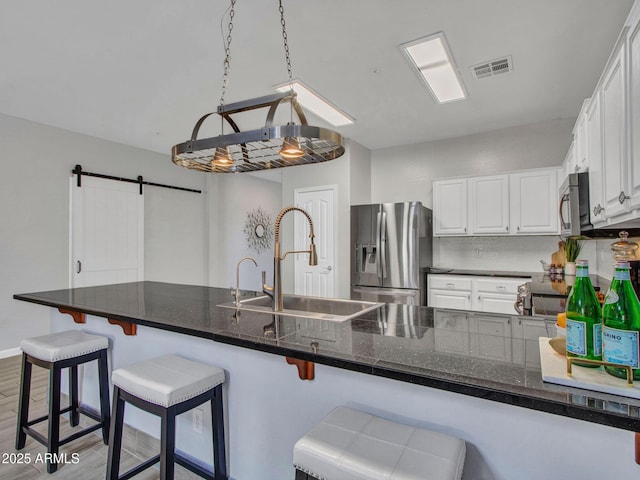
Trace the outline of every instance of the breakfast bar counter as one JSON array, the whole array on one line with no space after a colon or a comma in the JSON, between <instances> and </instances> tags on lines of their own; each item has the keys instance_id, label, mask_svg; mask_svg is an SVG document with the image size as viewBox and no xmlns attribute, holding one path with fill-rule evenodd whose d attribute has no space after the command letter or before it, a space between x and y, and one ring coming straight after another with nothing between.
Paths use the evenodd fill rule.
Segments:
<instances>
[{"instance_id":1,"label":"breakfast bar counter","mask_svg":"<svg viewBox=\"0 0 640 480\"><path fill-rule=\"evenodd\" d=\"M220 365L219 359L227 359L231 390L242 375L235 377L234 368L239 362L230 360L248 350L262 352L258 357L246 353L251 359L252 383L271 386L299 408L319 401L317 388L304 385L323 385L331 377L331 392L343 380L352 386L356 405L363 389L392 385L395 393L388 409L402 419L407 413L400 408L402 397L424 399L446 395L442 401L452 407L486 412L488 420L494 404L507 404L514 419L526 411L544 412L561 423L562 416L571 419L576 430L587 424L597 424L628 432L629 456L633 458L632 433L640 431L640 400L545 383L541 377L538 336L555 336L554 321L548 317L524 317L387 304L344 322L339 322L237 310L218 306L232 300L228 289L145 281L138 282L13 295L15 299L56 308L52 330L73 328L108 329L114 346L127 344L127 356L136 348L136 337L158 338L157 330L165 333L157 346L139 343L140 349L165 350L177 333L180 339L175 345L189 345L188 338L198 339L198 346L178 353L196 355L220 344L227 344L209 358L211 363ZM480 459L489 455L480 445L479 452L471 452L470 460L478 470L501 470L494 460ZM349 391L342 389L326 396L326 401L349 401ZM455 418L460 412L443 413L422 420L437 423L437 418ZM372 400L371 410L385 412L381 403ZM309 424L327 412L314 411L310 416ZM368 384L371 377L383 377L385 383ZM280 363L278 379L271 378L267 370L274 371ZM119 363L118 351L114 350L112 363ZM283 399L267 398L265 402L277 404ZM314 366L316 380L308 383L297 378L314 378ZM313 388L314 394L307 396L305 388ZM298 429L286 434L295 439ZM280 356L297 365L297 371ZM257 295L252 292L242 292L247 296ZM254 405L252 415L261 407ZM471 432L466 441L474 441Z\"/></svg>"}]
</instances>

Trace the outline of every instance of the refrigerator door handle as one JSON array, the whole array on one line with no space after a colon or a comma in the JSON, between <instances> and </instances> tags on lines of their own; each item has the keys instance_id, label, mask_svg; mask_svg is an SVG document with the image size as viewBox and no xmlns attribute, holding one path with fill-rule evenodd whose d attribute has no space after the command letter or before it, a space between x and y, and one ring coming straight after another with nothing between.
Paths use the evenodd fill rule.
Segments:
<instances>
[{"instance_id":1,"label":"refrigerator door handle","mask_svg":"<svg viewBox=\"0 0 640 480\"><path fill-rule=\"evenodd\" d=\"M381 246L381 231L382 213L378 211L377 215L376 230L376 251L375 255L376 267L376 273L378 278L381 279L382 277L382 270L380 258Z\"/></svg>"},{"instance_id":2,"label":"refrigerator door handle","mask_svg":"<svg viewBox=\"0 0 640 480\"><path fill-rule=\"evenodd\" d=\"M386 263L386 241L387 221L386 212L381 212L382 220L380 231L380 259L382 275L382 278L386 278L387 274Z\"/></svg>"}]
</instances>

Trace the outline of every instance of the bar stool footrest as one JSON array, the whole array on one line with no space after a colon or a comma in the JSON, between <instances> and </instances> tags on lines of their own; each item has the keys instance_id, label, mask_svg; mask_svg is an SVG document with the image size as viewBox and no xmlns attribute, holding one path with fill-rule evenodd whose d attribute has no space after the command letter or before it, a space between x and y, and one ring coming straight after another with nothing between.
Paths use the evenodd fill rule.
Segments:
<instances>
[{"instance_id":1,"label":"bar stool footrest","mask_svg":"<svg viewBox=\"0 0 640 480\"><path fill-rule=\"evenodd\" d=\"M133 477L143 471L152 466L160 461L160 454L154 456L133 468L117 478L120 480L127 480Z\"/></svg>"},{"instance_id":2,"label":"bar stool footrest","mask_svg":"<svg viewBox=\"0 0 640 480\"><path fill-rule=\"evenodd\" d=\"M176 452L175 455L175 462L195 474L207 480L217 480L213 472L199 465L192 461L188 458Z\"/></svg>"}]
</instances>

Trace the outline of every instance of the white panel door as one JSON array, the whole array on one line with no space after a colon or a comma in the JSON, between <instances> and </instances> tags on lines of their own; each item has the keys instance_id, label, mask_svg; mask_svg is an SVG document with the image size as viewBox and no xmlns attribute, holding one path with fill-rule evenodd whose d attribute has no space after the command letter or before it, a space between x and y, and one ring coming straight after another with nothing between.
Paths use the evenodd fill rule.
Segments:
<instances>
[{"instance_id":1,"label":"white panel door","mask_svg":"<svg viewBox=\"0 0 640 480\"><path fill-rule=\"evenodd\" d=\"M83 176L80 188L76 183L76 177L72 178L71 187L71 256L72 264L70 279L71 287L79 287L137 281L143 280L144 201L137 184Z\"/></svg>"},{"instance_id":2,"label":"white panel door","mask_svg":"<svg viewBox=\"0 0 640 480\"><path fill-rule=\"evenodd\" d=\"M588 139L587 148L587 153L589 165L589 183L590 215L592 223L596 225L605 222L604 197L603 185L604 181L604 171L602 151L602 135L601 116L600 91L596 91L593 96L587 112L587 135Z\"/></svg>"},{"instance_id":3,"label":"white panel door","mask_svg":"<svg viewBox=\"0 0 640 480\"><path fill-rule=\"evenodd\" d=\"M295 190L295 204L309 213L313 222L318 261L318 266L309 266L309 256L304 254L295 254L295 294L324 297L335 297L335 213L334 208L335 186L318 187ZM294 222L294 240L295 250L309 250L309 226L305 216L296 211Z\"/></svg>"}]
</instances>

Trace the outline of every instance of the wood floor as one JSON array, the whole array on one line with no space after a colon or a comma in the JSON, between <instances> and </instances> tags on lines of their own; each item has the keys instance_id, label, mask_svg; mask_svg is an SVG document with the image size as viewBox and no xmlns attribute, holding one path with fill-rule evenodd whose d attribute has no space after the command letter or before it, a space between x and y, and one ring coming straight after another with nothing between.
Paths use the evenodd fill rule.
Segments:
<instances>
[{"instance_id":1,"label":"wood floor","mask_svg":"<svg viewBox=\"0 0 640 480\"><path fill-rule=\"evenodd\" d=\"M20 356L0 359L0 480L46 479L85 480L104 480L106 471L107 446L103 442L100 432L89 434L60 448L60 453L66 453L70 463L61 464L55 473L47 475L45 462L38 462L38 455L44 455L46 448L28 436L25 447L19 453L29 454L31 464L16 464L14 454L18 453L15 449L15 441L21 360ZM34 365L33 369L29 419L47 414L48 371ZM142 460L126 451L122 452L120 473L124 473ZM159 478L159 471L153 467L133 478L137 480L149 480ZM176 464L176 480L200 478ZM64 417L61 421L61 437L66 436L80 427L71 428ZM42 422L39 429L46 434L46 422ZM72 463L72 454L77 454L77 463Z\"/></svg>"}]
</instances>

